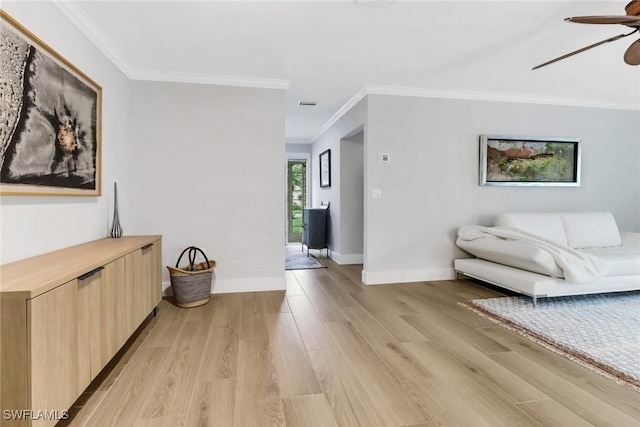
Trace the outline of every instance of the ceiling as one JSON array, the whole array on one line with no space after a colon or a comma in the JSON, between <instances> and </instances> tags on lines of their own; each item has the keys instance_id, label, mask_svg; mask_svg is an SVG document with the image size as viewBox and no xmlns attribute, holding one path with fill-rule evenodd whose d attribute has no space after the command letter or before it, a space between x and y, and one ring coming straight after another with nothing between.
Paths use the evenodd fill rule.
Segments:
<instances>
[{"instance_id":1,"label":"ceiling","mask_svg":"<svg viewBox=\"0 0 640 427\"><path fill-rule=\"evenodd\" d=\"M193 1L55 1L58 5L130 79L176 81L286 89L286 142L311 142L351 105L368 93L528 102L633 109L640 109L640 68L623 63L623 53L637 36L606 44L573 57L534 71L532 67L555 57L629 30L619 25L585 25L563 22L564 17L586 15L623 15L627 0L621 1L427 1L364 2L350 1ZM316 107L298 107L298 101L316 101Z\"/></svg>"}]
</instances>

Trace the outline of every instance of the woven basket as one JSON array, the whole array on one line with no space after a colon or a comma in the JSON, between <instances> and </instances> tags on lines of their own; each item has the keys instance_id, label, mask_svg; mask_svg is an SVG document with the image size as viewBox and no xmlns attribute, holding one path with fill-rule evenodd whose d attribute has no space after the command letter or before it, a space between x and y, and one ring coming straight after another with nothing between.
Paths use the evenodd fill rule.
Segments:
<instances>
[{"instance_id":1,"label":"woven basket","mask_svg":"<svg viewBox=\"0 0 640 427\"><path fill-rule=\"evenodd\" d=\"M193 264L193 257L190 256L190 264L183 267L177 267L180 261L181 255L175 267L167 266L170 276L171 284L175 300L177 306L186 308L199 306L207 303L210 298L211 287L213 272L217 264L215 260L208 260L205 255L206 261L197 264ZM193 249L199 250L197 247ZM192 248L187 248L186 251Z\"/></svg>"}]
</instances>

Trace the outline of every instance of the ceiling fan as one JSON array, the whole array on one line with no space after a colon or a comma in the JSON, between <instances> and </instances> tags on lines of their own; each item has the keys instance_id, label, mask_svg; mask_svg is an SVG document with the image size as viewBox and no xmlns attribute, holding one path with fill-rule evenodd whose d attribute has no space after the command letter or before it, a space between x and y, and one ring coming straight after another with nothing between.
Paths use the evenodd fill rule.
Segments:
<instances>
[{"instance_id":1,"label":"ceiling fan","mask_svg":"<svg viewBox=\"0 0 640 427\"><path fill-rule=\"evenodd\" d=\"M615 41L631 35L640 31L640 0L633 0L625 6L626 15L616 16L612 15L596 16L582 16L565 18L565 21L586 24L620 24L634 29L627 34L621 34L593 44L561 56L539 65L533 68L534 70L564 59L606 43ZM624 61L630 65L640 65L640 38L629 46L624 55Z\"/></svg>"}]
</instances>

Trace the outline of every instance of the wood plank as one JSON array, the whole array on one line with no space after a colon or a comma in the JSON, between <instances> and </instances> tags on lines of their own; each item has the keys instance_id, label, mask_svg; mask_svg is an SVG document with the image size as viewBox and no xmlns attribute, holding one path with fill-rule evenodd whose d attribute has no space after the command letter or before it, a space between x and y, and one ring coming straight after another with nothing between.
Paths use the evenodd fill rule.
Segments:
<instances>
[{"instance_id":1,"label":"wood plank","mask_svg":"<svg viewBox=\"0 0 640 427\"><path fill-rule=\"evenodd\" d=\"M357 375L365 390L376 406L380 407L383 416L389 425L408 425L431 422L431 418L422 409L407 390L403 388L401 384L389 369L381 361L350 323L330 323L328 327L341 352L348 366Z\"/></svg>"},{"instance_id":2,"label":"wood plank","mask_svg":"<svg viewBox=\"0 0 640 427\"><path fill-rule=\"evenodd\" d=\"M202 362L211 324L203 321L186 321L183 330L167 359L162 376L158 378L148 399L140 414L139 418L159 418L187 413L190 401Z\"/></svg>"},{"instance_id":3,"label":"wood plank","mask_svg":"<svg viewBox=\"0 0 640 427\"><path fill-rule=\"evenodd\" d=\"M299 396L286 399L283 399L283 405L287 426L292 427L300 426L303 427L332 427L337 425L332 415L331 410L323 394L314 394L316 395Z\"/></svg>"},{"instance_id":4,"label":"wood plank","mask_svg":"<svg viewBox=\"0 0 640 427\"><path fill-rule=\"evenodd\" d=\"M235 425L240 426L286 426L282 404L279 394L279 386L268 339L242 339L239 346L238 369L235 415Z\"/></svg>"},{"instance_id":5,"label":"wood plank","mask_svg":"<svg viewBox=\"0 0 640 427\"><path fill-rule=\"evenodd\" d=\"M240 322L241 307L220 307L216 316L222 321L212 322L211 327L200 370L199 379L202 381L208 381L216 379L233 378L237 376L237 368L238 352L240 329Z\"/></svg>"},{"instance_id":6,"label":"wood plank","mask_svg":"<svg viewBox=\"0 0 640 427\"><path fill-rule=\"evenodd\" d=\"M541 427L538 423L514 406L500 399L496 399L491 393L486 391L476 382L465 376L454 378L434 378L424 381L419 381L412 384L413 389L420 399L422 404L435 420L436 424L446 426L472 426L476 427L515 426L521 427L530 426Z\"/></svg>"},{"instance_id":7,"label":"wood plank","mask_svg":"<svg viewBox=\"0 0 640 427\"><path fill-rule=\"evenodd\" d=\"M304 295L304 292L300 286L293 272L294 271L285 271L286 291L286 296Z\"/></svg>"},{"instance_id":8,"label":"wood plank","mask_svg":"<svg viewBox=\"0 0 640 427\"><path fill-rule=\"evenodd\" d=\"M241 294L242 303L240 329L240 339L258 339L267 338L265 323L265 315L261 296L259 292L250 292Z\"/></svg>"},{"instance_id":9,"label":"wood plank","mask_svg":"<svg viewBox=\"0 0 640 427\"><path fill-rule=\"evenodd\" d=\"M321 390L294 321L293 317L290 313L267 314L268 333L280 390L280 397L285 398L320 393Z\"/></svg>"},{"instance_id":10,"label":"wood plank","mask_svg":"<svg viewBox=\"0 0 640 427\"><path fill-rule=\"evenodd\" d=\"M305 295L300 296L287 296L288 303L307 351L336 348L335 343L326 329L324 324L318 315L313 306Z\"/></svg>"},{"instance_id":11,"label":"wood plank","mask_svg":"<svg viewBox=\"0 0 640 427\"><path fill-rule=\"evenodd\" d=\"M376 320L387 330L396 337L397 340L401 342L422 341L426 340L427 338L408 323L397 313L383 311L374 313Z\"/></svg>"},{"instance_id":12,"label":"wood plank","mask_svg":"<svg viewBox=\"0 0 640 427\"><path fill-rule=\"evenodd\" d=\"M335 350L310 351L309 355L313 366L330 407L334 418L339 425L346 426L384 426L386 422L375 403L369 396L354 372L350 369L339 351Z\"/></svg>"},{"instance_id":13,"label":"wood plank","mask_svg":"<svg viewBox=\"0 0 640 427\"><path fill-rule=\"evenodd\" d=\"M335 281L329 276L322 276L316 278L316 285L322 289L333 301L338 307L351 307L358 306L357 301L346 291L337 285Z\"/></svg>"},{"instance_id":14,"label":"wood plank","mask_svg":"<svg viewBox=\"0 0 640 427\"><path fill-rule=\"evenodd\" d=\"M495 393L501 399L513 404L523 402L548 399L547 395L507 369L501 366L492 359L456 337L452 336L448 342L441 342L434 346L429 343L408 343L404 344L414 357L424 365L431 364L436 360L442 363L440 370L431 374L435 378L442 377L441 371L454 378L467 377L480 383L487 392ZM445 355L457 364L455 365L446 363L441 354Z\"/></svg>"},{"instance_id":15,"label":"wood plank","mask_svg":"<svg viewBox=\"0 0 640 427\"><path fill-rule=\"evenodd\" d=\"M446 343L448 338L452 335L459 338L485 354L509 351L508 348L485 336L477 333L473 328L454 318L435 309L427 311L422 311L420 315L402 315L401 317L422 334L426 336L429 340L433 340Z\"/></svg>"},{"instance_id":16,"label":"wood plank","mask_svg":"<svg viewBox=\"0 0 640 427\"><path fill-rule=\"evenodd\" d=\"M154 390L154 383L163 374L163 367L170 353L170 347L150 347L139 349L135 354L121 375L89 419L88 426L112 426L117 427L130 424L136 419L146 400L150 395L150 391Z\"/></svg>"},{"instance_id":17,"label":"wood plank","mask_svg":"<svg viewBox=\"0 0 640 427\"><path fill-rule=\"evenodd\" d=\"M286 301L286 291L269 291L267 292L262 292L263 302L264 308L266 313L289 313L290 310Z\"/></svg>"},{"instance_id":18,"label":"wood plank","mask_svg":"<svg viewBox=\"0 0 640 427\"><path fill-rule=\"evenodd\" d=\"M610 379L591 371L576 363L506 329L498 326L479 329L479 332L510 348L519 353L524 357L533 361L544 368L567 381L576 385L585 391L595 396L608 404L621 410L633 417L640 420L640 407L638 393L630 388L618 384Z\"/></svg>"},{"instance_id":19,"label":"wood plank","mask_svg":"<svg viewBox=\"0 0 640 427\"><path fill-rule=\"evenodd\" d=\"M428 376L423 368L392 334L385 329L374 317L361 307L346 307L342 309L357 330L398 380L402 382L428 379Z\"/></svg>"},{"instance_id":20,"label":"wood plank","mask_svg":"<svg viewBox=\"0 0 640 427\"><path fill-rule=\"evenodd\" d=\"M559 403L554 400L549 399L540 401L520 403L515 406L527 414L531 418L535 420L543 426L553 426L562 427L566 426L577 427L585 427L594 426L576 413L571 411Z\"/></svg>"},{"instance_id":21,"label":"wood plank","mask_svg":"<svg viewBox=\"0 0 640 427\"><path fill-rule=\"evenodd\" d=\"M219 306L220 296L219 294L215 294L210 296L210 300L203 305L186 309L180 308L182 310L188 312L187 321L197 321L201 320L210 322L214 316Z\"/></svg>"},{"instance_id":22,"label":"wood plank","mask_svg":"<svg viewBox=\"0 0 640 427\"><path fill-rule=\"evenodd\" d=\"M86 391L105 391L109 390L122 373L133 356L145 341L145 339L158 323L164 314L166 314L165 304L169 304L165 299L159 305L160 309L156 317L152 317L138 329L134 333L102 371L89 386Z\"/></svg>"},{"instance_id":23,"label":"wood plank","mask_svg":"<svg viewBox=\"0 0 640 427\"><path fill-rule=\"evenodd\" d=\"M138 419L132 427L180 427L185 425L185 415L178 415L176 416L172 416L159 418L147 419Z\"/></svg>"},{"instance_id":24,"label":"wood plank","mask_svg":"<svg viewBox=\"0 0 640 427\"><path fill-rule=\"evenodd\" d=\"M314 281L307 283L300 283L307 297L323 322L342 322L347 320L346 318L337 305L329 298L328 298L326 293L316 285Z\"/></svg>"},{"instance_id":25,"label":"wood plank","mask_svg":"<svg viewBox=\"0 0 640 427\"><path fill-rule=\"evenodd\" d=\"M293 270L293 274L300 285L309 284L315 283L316 277L321 275L325 275L324 269L308 269L304 270Z\"/></svg>"},{"instance_id":26,"label":"wood plank","mask_svg":"<svg viewBox=\"0 0 640 427\"><path fill-rule=\"evenodd\" d=\"M337 285L345 291L349 293L358 293L367 289L367 285L362 284L360 280L361 274L361 265L357 273L358 277L355 281L350 278L351 272L347 274L346 270L351 266L341 266L337 269L335 264L331 262L328 262L327 275L332 278Z\"/></svg>"},{"instance_id":27,"label":"wood plank","mask_svg":"<svg viewBox=\"0 0 640 427\"><path fill-rule=\"evenodd\" d=\"M234 425L235 410L236 378L228 378L226 379L218 379L210 381L201 381L196 384L194 395L192 399L186 419L186 426L228 427Z\"/></svg>"},{"instance_id":28,"label":"wood plank","mask_svg":"<svg viewBox=\"0 0 640 427\"><path fill-rule=\"evenodd\" d=\"M392 312L398 314L415 314L419 312L404 302L398 299L394 293L382 288L383 285L380 285L366 292L361 292L352 294L352 297L357 300L360 305L370 312L382 312L380 311Z\"/></svg>"},{"instance_id":29,"label":"wood plank","mask_svg":"<svg viewBox=\"0 0 640 427\"><path fill-rule=\"evenodd\" d=\"M433 285L424 285L415 287L401 289L397 298L420 312L437 313L451 317L462 322L467 326L474 328L492 326L493 324L488 320L466 308L457 303L463 300L444 287L440 287ZM434 282L443 286L451 286L446 282ZM446 294L453 294L447 297Z\"/></svg>"},{"instance_id":30,"label":"wood plank","mask_svg":"<svg viewBox=\"0 0 640 427\"><path fill-rule=\"evenodd\" d=\"M437 342L439 348L470 371L475 376L482 377L485 385L509 400L513 403L545 399L546 395L501 366L485 354L511 351L509 349L490 339L486 341L472 329L464 326L458 321L447 316L438 316L436 321L426 316L402 316L411 324L432 340ZM459 332L452 335L451 331Z\"/></svg>"},{"instance_id":31,"label":"wood plank","mask_svg":"<svg viewBox=\"0 0 640 427\"><path fill-rule=\"evenodd\" d=\"M76 404L68 411L69 419L59 421L56 425L56 427L78 427L91 426L88 423L93 413L102 402L108 392L105 391L97 391L91 392L84 393L78 400L82 402L82 406L76 406Z\"/></svg>"},{"instance_id":32,"label":"wood plank","mask_svg":"<svg viewBox=\"0 0 640 427\"><path fill-rule=\"evenodd\" d=\"M165 311L163 321L156 324L145 339L141 346L142 347L172 346L176 341L181 333L183 327L186 322L189 315L189 310L183 309L169 303L163 305L164 311Z\"/></svg>"},{"instance_id":33,"label":"wood plank","mask_svg":"<svg viewBox=\"0 0 640 427\"><path fill-rule=\"evenodd\" d=\"M500 364L542 391L551 398L591 423L597 425L631 426L638 424L639 419L631 416L593 396L588 392L556 375L529 359L516 352L496 353L489 356Z\"/></svg>"}]
</instances>

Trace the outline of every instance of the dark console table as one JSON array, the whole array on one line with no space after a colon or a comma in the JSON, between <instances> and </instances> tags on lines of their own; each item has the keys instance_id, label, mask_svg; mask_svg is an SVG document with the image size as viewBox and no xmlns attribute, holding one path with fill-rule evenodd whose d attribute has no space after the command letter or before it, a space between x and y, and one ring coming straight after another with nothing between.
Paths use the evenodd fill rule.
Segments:
<instances>
[{"instance_id":1,"label":"dark console table","mask_svg":"<svg viewBox=\"0 0 640 427\"><path fill-rule=\"evenodd\" d=\"M322 207L320 208L305 208L303 211L303 251L305 245L307 248L307 254L309 254L309 249L327 249L328 253L327 236L328 207Z\"/></svg>"}]
</instances>

